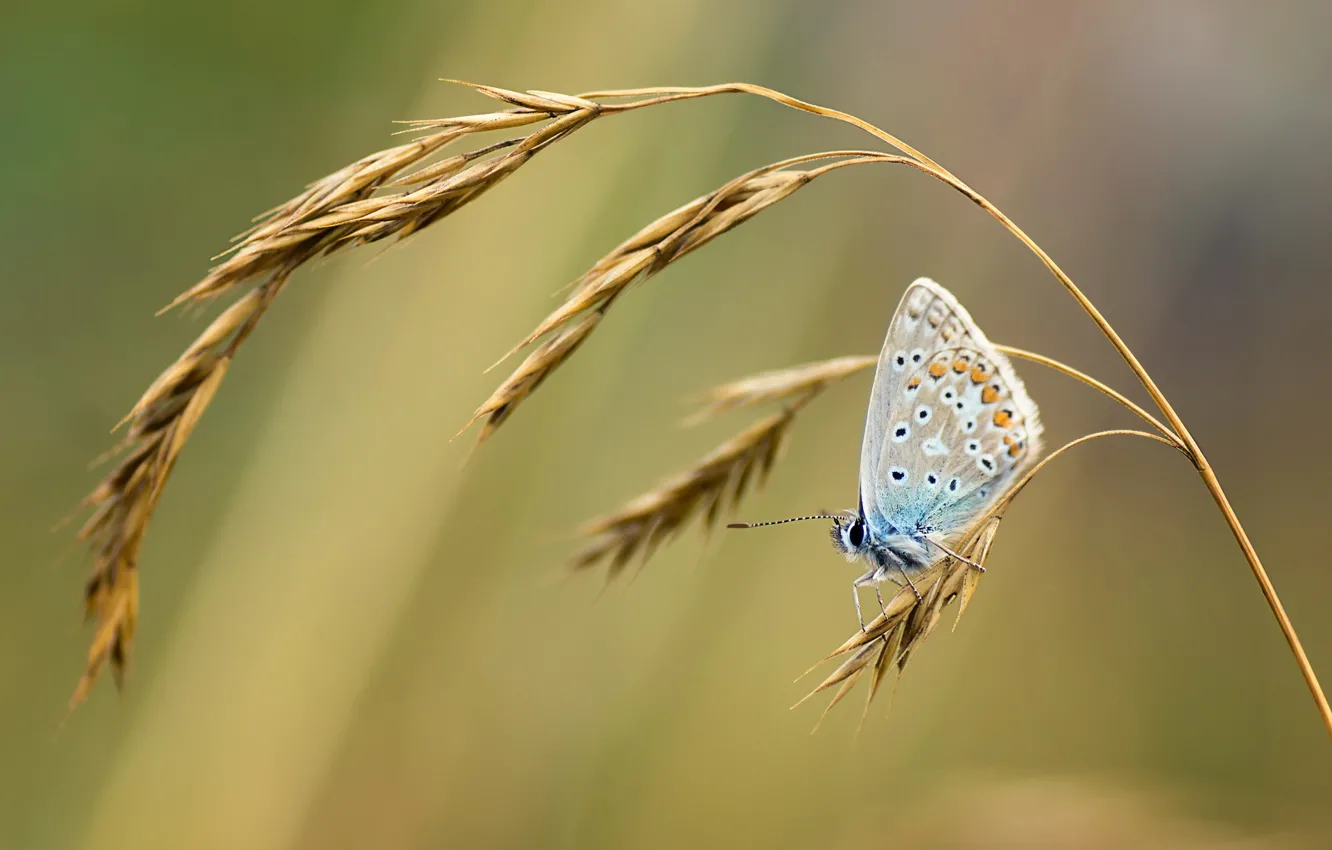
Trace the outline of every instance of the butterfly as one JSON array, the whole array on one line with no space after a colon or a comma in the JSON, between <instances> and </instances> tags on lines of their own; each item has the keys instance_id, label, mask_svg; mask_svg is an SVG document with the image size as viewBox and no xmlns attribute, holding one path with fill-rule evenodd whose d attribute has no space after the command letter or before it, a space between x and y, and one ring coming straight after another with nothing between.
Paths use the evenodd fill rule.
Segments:
<instances>
[{"instance_id":1,"label":"butterfly","mask_svg":"<svg viewBox=\"0 0 1332 850\"><path fill-rule=\"evenodd\" d=\"M1042 429L1038 411L1008 359L989 341L966 310L948 290L928 278L918 278L907 288L892 318L877 364L862 442L857 510L808 518L834 519L830 534L834 547L851 561L863 563L868 569L852 583L856 612L864 629L858 588L872 585L882 609L884 603L878 587L885 580L916 589L911 578L948 557L968 561L951 549L1014 484L1039 455Z\"/></svg>"}]
</instances>

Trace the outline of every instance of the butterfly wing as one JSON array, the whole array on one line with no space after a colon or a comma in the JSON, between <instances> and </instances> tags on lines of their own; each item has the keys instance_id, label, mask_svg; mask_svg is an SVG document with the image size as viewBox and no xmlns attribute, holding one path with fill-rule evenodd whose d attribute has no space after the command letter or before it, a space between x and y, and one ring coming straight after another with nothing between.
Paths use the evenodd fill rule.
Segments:
<instances>
[{"instance_id":1,"label":"butterfly wing","mask_svg":"<svg viewBox=\"0 0 1332 850\"><path fill-rule=\"evenodd\" d=\"M966 529L968 522L996 501L1039 454L1041 429L1038 410L1007 358L998 352L953 295L933 281L921 277L909 286L892 320L879 360L869 407L861 461L861 502L872 534L877 540L893 534L932 533L944 540Z\"/></svg>"}]
</instances>

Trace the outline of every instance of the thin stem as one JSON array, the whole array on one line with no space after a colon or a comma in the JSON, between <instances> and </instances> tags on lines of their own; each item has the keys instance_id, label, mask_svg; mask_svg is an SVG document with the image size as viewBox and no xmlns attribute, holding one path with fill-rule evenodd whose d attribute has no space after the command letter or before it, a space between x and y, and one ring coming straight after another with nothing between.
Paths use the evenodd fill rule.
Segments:
<instances>
[{"instance_id":1,"label":"thin stem","mask_svg":"<svg viewBox=\"0 0 1332 850\"><path fill-rule=\"evenodd\" d=\"M1332 710L1295 630L1257 553L1204 454L1176 411L1141 363L1103 315L1052 258L1014 222L987 199L940 165L891 134L853 115L806 102L765 87L744 83L731 83L708 87L670 87L604 91L582 94L587 99L630 97L647 98L630 104L604 106L605 111L629 110L655 104L728 93L747 93L763 97L801 111L836 120L858 127L908 155L907 163L931 175L965 195L989 214L1033 252L1094 322L1132 370L1183 444L1183 449L1198 471L1241 549L1288 644L1320 712L1328 732L1332 735Z\"/></svg>"},{"instance_id":2,"label":"thin stem","mask_svg":"<svg viewBox=\"0 0 1332 850\"><path fill-rule=\"evenodd\" d=\"M1068 365L1041 354L1009 346L996 344L994 347L1005 354L1039 363L1088 385L1115 400L1158 430L1170 443L1188 455L1187 448L1175 433L1145 410L1122 394L1100 381Z\"/></svg>"},{"instance_id":3,"label":"thin stem","mask_svg":"<svg viewBox=\"0 0 1332 850\"><path fill-rule=\"evenodd\" d=\"M989 213L1036 255L1093 320L1132 370L1183 443L1186 453L1197 469L1241 549L1284 636L1321 715L1328 732L1332 736L1332 710L1294 627L1256 551L1204 454L1171 404L1124 341L1092 303L1053 260L1010 219L983 197L945 170L921 164L919 168L963 193Z\"/></svg>"},{"instance_id":4,"label":"thin stem","mask_svg":"<svg viewBox=\"0 0 1332 850\"><path fill-rule=\"evenodd\" d=\"M983 196L938 164L891 134L852 115L805 102L765 87L742 83L733 83L703 88L671 88L610 91L582 95L587 98L646 96L654 99L622 106L626 109L648 104L726 93L748 93L764 97L789 107L856 126L907 154L913 161L907 163L935 177L965 195L988 213L1032 251L1093 321L1129 366L1179 438L1235 537L1290 648L1328 730L1332 735L1332 710L1295 630L1257 553L1204 454L1176 411L1141 363L1103 315L1052 258L1013 221Z\"/></svg>"},{"instance_id":5,"label":"thin stem","mask_svg":"<svg viewBox=\"0 0 1332 850\"><path fill-rule=\"evenodd\" d=\"M838 120L855 126L877 137L920 162L939 168L935 162L921 152L883 130L851 114L809 103L763 86L739 82L705 87L670 87L612 90L580 94L579 97L589 100L628 97L645 97L649 99L626 104L603 105L604 112L626 111L646 106L729 93L744 93L758 95L798 110Z\"/></svg>"},{"instance_id":6,"label":"thin stem","mask_svg":"<svg viewBox=\"0 0 1332 850\"><path fill-rule=\"evenodd\" d=\"M1160 442L1186 454L1186 449L1167 437L1148 432L1130 429L1113 429L1091 433L1070 441L1047 455L1042 460L1029 470L1024 475L1007 493L981 520L982 521L992 515L999 515L1022 489L1026 487L1046 465L1065 452L1083 443L1099 438L1111 436L1135 436Z\"/></svg>"}]
</instances>

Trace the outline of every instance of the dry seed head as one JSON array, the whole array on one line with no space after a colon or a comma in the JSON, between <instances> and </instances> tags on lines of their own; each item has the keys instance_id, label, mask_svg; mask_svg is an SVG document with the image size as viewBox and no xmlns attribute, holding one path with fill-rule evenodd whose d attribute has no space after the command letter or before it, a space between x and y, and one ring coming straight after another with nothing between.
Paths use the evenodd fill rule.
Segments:
<instances>
[{"instance_id":1,"label":"dry seed head","mask_svg":"<svg viewBox=\"0 0 1332 850\"><path fill-rule=\"evenodd\" d=\"M92 571L85 587L85 604L98 625L74 700L84 697L108 661L119 679L128 658L137 610L137 562L140 546L160 493L180 452L223 378L232 356L296 268L317 256L349 246L413 233L466 205L510 175L540 151L602 113L598 104L575 98L480 88L483 94L518 105L514 110L413 124L415 131L429 131L422 138L368 155L310 184L305 191L257 218L206 276L168 306L205 300L267 277L227 309L151 384L125 418L131 425L117 449L126 455L83 502L93 511L78 534L94 549ZM528 359L525 370L501 390L506 400L490 406L484 437L583 340L599 318L597 314L563 333ZM396 177L456 139L481 132L510 129L542 123L525 137L503 141L420 168L397 182L403 191L383 192Z\"/></svg>"},{"instance_id":2,"label":"dry seed head","mask_svg":"<svg viewBox=\"0 0 1332 850\"><path fill-rule=\"evenodd\" d=\"M604 314L615 300L632 284L647 280L670 264L790 195L826 170L802 171L788 168L791 164L816 159L850 156L859 152L833 151L781 161L744 174L721 187L655 220L601 259L573 284L566 301L541 321L538 326L501 360L584 314L594 311Z\"/></svg>"},{"instance_id":3,"label":"dry seed head","mask_svg":"<svg viewBox=\"0 0 1332 850\"><path fill-rule=\"evenodd\" d=\"M531 394L548 376L576 350L600 321L604 314L593 311L577 324L564 330L546 341L530 354L494 393L477 410L459 434L472 424L483 418L487 419L478 438L478 444L485 441L511 414L515 407Z\"/></svg>"},{"instance_id":4,"label":"dry seed head","mask_svg":"<svg viewBox=\"0 0 1332 850\"><path fill-rule=\"evenodd\" d=\"M866 712L875 697L890 666L896 666L896 674L900 676L915 649L926 639L940 621L943 609L956 600L959 605L959 617L978 585L981 573L969 564L949 557L912 578L920 597L909 587L900 588L887 602L883 612L826 657L825 661L849 653L850 657L799 701L797 705L834 686L840 686L824 713L845 696L867 669L872 671L865 707ZM988 556L1000 519L992 515L974 526L958 547L957 553L982 565Z\"/></svg>"},{"instance_id":5,"label":"dry seed head","mask_svg":"<svg viewBox=\"0 0 1332 850\"><path fill-rule=\"evenodd\" d=\"M737 507L756 471L761 481L770 470L797 412L831 384L875 363L875 357L845 357L767 373L719 387L711 392L715 403L705 414L715 413L724 402L727 409L767 402L785 402L785 408L742 432L685 471L635 499L615 513L586 524L581 531L595 539L573 559L579 569L611 558L610 577L617 575L637 551L646 559L657 545L680 529L694 515L703 514L705 529L713 526L722 511Z\"/></svg>"},{"instance_id":6,"label":"dry seed head","mask_svg":"<svg viewBox=\"0 0 1332 850\"><path fill-rule=\"evenodd\" d=\"M688 469L632 500L614 513L590 521L580 531L594 539L572 559L575 569L584 569L609 560L608 579L616 577L634 556L641 553L645 561L657 545L675 534L693 517L701 516L705 528L712 527L722 512L734 507L743 496L752 482L761 484L773 466L794 418L794 410L785 410L765 418L723 444Z\"/></svg>"},{"instance_id":7,"label":"dry seed head","mask_svg":"<svg viewBox=\"0 0 1332 850\"><path fill-rule=\"evenodd\" d=\"M773 370L715 387L707 393L708 406L691 418L690 422L699 422L724 412L759 404L782 401L821 391L832 384L856 373L873 367L878 359L873 356L854 356L836 358L784 369Z\"/></svg>"},{"instance_id":8,"label":"dry seed head","mask_svg":"<svg viewBox=\"0 0 1332 850\"><path fill-rule=\"evenodd\" d=\"M205 278L174 300L168 307L211 298L259 276L347 246L414 232L470 201L514 171L537 151L600 114L595 104L580 108L543 98L527 98L548 104L543 110L522 106L518 110L415 123L415 129L434 131L414 141L371 154L311 184L306 191L274 209L241 236L225 258ZM547 124L522 139L503 142L450 158L413 173L406 184L422 184L410 192L376 194L404 169L419 162L460 137L483 132L511 129L542 122ZM503 90L485 89L482 93L498 98Z\"/></svg>"}]
</instances>

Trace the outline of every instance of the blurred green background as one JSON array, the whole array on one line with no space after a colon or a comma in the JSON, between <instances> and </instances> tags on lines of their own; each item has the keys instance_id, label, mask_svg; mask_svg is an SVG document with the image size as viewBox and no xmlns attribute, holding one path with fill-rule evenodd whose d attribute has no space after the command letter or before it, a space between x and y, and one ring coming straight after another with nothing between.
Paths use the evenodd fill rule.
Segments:
<instances>
[{"instance_id":1,"label":"blurred green background","mask_svg":"<svg viewBox=\"0 0 1332 850\"><path fill-rule=\"evenodd\" d=\"M1332 165L1332 11L1325 2L871 2L582 0L43 3L11 0L0 9L0 397L0 536L0 849L117 848L1103 846L1324 846L1332 832L1332 746L1241 556L1191 468L1160 445L1097 443L1053 465L1009 512L978 595L956 634L941 630L916 657L888 716L884 699L857 738L854 700L811 738L818 705L786 710L805 690L790 680L854 628L845 565L818 524L678 541L631 584L564 575L572 528L681 468L752 419L741 413L690 431L675 426L706 386L762 369L877 349L905 283L926 274L953 288L994 339L1055 355L1130 391L1133 378L1037 261L971 204L917 173L874 168L830 176L629 294L593 338L464 469L469 440L448 440L503 373L480 373L549 310L551 293L648 220L756 165L808 151L870 144L854 130L742 97L675 105L600 122L548 151L494 193L400 247L365 249L302 271L246 347L179 464L142 555L143 618L128 687L119 697L108 680L61 726L90 633L79 625L82 550L50 529L96 481L84 464L110 445L109 428L203 325L196 316L152 318L252 216L348 161L392 143L393 119L485 112L490 102L438 77L559 91L748 80L859 114L918 146L989 196L1063 264L1136 349L1211 457L1325 679L1332 679L1332 582L1321 550L1332 475L1327 377ZM784 461L742 516L765 519L852 505L868 375L839 386L801 417ZM1109 402L1032 365L1021 367L1055 442L1130 420Z\"/></svg>"}]
</instances>

